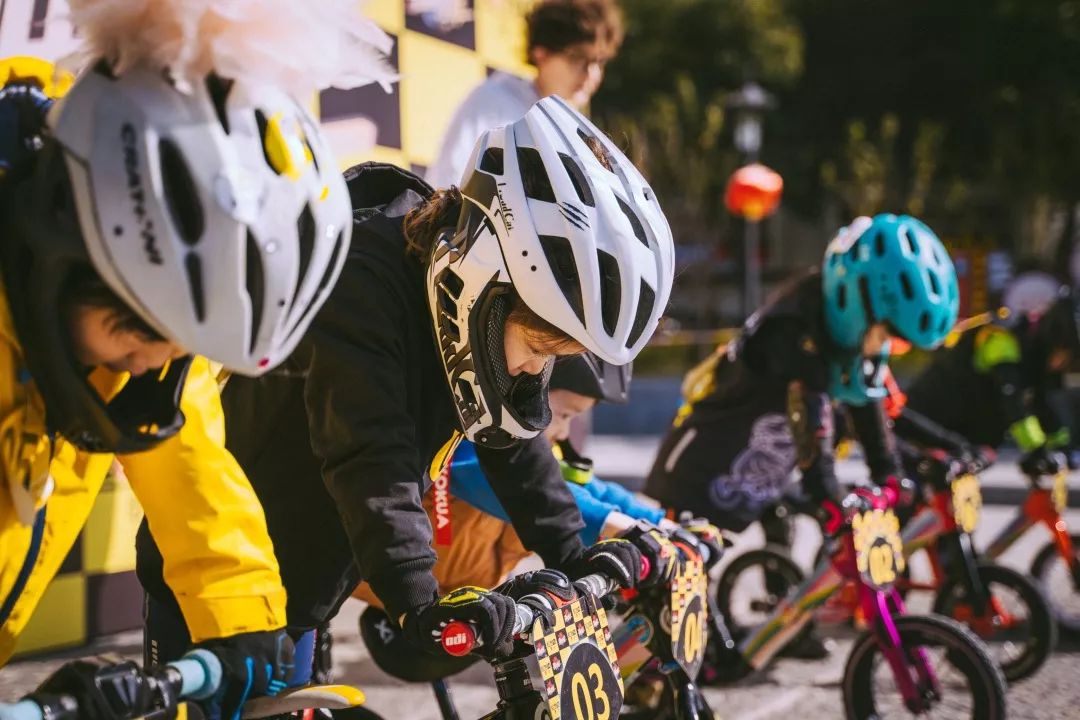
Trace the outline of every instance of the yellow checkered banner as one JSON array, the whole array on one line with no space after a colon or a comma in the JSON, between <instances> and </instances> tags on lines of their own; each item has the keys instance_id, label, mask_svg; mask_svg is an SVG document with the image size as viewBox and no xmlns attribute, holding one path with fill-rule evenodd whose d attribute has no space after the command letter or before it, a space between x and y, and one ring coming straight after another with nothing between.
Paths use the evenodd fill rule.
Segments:
<instances>
[{"instance_id":1,"label":"yellow checkered banner","mask_svg":"<svg viewBox=\"0 0 1080 720\"><path fill-rule=\"evenodd\" d=\"M434 161L446 128L455 109L473 88L496 70L530 76L533 69L525 62L525 27L523 17L529 0L374 0L363 4L365 13L396 40L390 59L401 78L390 93L375 85L344 91L329 88L310 100L343 169L363 160L386 161L421 173ZM114 474L105 483L88 522L52 586L48 590L18 646L20 654L83 643L94 636L141 626L142 593L134 574L134 534L142 514L122 474ZM80 43L67 17L67 0L22 0L0 3L0 58L21 55L56 61L74 51Z\"/></svg>"}]
</instances>

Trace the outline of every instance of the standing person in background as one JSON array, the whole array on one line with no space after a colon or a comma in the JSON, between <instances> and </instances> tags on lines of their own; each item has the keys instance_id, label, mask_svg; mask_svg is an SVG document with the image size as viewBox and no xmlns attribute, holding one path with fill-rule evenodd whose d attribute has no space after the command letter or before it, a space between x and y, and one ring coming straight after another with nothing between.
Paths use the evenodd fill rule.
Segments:
<instances>
[{"instance_id":1,"label":"standing person in background","mask_svg":"<svg viewBox=\"0 0 1080 720\"><path fill-rule=\"evenodd\" d=\"M538 99L554 94L561 97L577 109L584 110L602 82L605 64L616 55L623 38L622 17L615 0L541 0L527 16L527 59L537 70L536 78L532 80L497 71L471 92L457 109L444 136L437 159L429 169L425 179L436 189L459 184L477 139L487 130L512 123L521 118Z\"/></svg>"}]
</instances>

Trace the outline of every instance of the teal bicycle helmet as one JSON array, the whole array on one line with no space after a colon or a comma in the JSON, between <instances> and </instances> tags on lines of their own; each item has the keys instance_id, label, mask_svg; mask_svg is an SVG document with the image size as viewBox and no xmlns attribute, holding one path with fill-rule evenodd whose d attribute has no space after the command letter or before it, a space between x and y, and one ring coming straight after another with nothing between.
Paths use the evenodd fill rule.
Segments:
<instances>
[{"instance_id":1,"label":"teal bicycle helmet","mask_svg":"<svg viewBox=\"0 0 1080 720\"><path fill-rule=\"evenodd\" d=\"M823 266L823 288L826 326L833 341L843 349L858 350L868 327L877 322L886 323L892 333L921 348L931 349L943 341L957 320L958 308L958 287L954 266L942 243L932 230L916 218L904 215L880 214L873 218L861 217L842 229L826 250Z\"/></svg>"}]
</instances>

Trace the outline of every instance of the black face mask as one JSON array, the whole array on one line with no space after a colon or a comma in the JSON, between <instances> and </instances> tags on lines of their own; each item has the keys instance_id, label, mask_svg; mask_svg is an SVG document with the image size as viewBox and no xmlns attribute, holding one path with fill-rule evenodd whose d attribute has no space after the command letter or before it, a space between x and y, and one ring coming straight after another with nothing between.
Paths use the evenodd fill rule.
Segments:
<instances>
[{"instance_id":1,"label":"black face mask","mask_svg":"<svg viewBox=\"0 0 1080 720\"><path fill-rule=\"evenodd\" d=\"M550 424L551 414L548 402L548 388L553 362L547 363L542 373L537 375L522 373L515 377L509 374L504 345L506 321L512 306L512 289L508 286L493 287L479 302L475 310L477 323L471 331L472 346L483 350L474 353L475 367L494 425L482 431L478 438L486 447L503 448L513 444L516 439L500 427L504 413L508 413L521 427L539 432Z\"/></svg>"}]
</instances>

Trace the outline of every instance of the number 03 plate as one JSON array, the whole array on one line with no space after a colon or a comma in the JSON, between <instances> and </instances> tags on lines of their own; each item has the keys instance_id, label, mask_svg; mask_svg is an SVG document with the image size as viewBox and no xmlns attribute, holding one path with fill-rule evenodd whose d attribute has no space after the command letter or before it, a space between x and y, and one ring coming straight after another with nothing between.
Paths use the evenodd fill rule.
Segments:
<instances>
[{"instance_id":1,"label":"number 03 plate","mask_svg":"<svg viewBox=\"0 0 1080 720\"><path fill-rule=\"evenodd\" d=\"M888 589L905 567L899 528L899 522L892 510L873 509L859 514L853 520L852 525L857 567L864 581L875 589Z\"/></svg>"},{"instance_id":2,"label":"number 03 plate","mask_svg":"<svg viewBox=\"0 0 1080 720\"><path fill-rule=\"evenodd\" d=\"M585 598L579 598L556 611L554 626L546 629L539 618L534 625L532 635L534 639L533 671L534 683L546 701L551 720L617 720L622 706L623 688L604 608L596 608Z\"/></svg>"}]
</instances>

